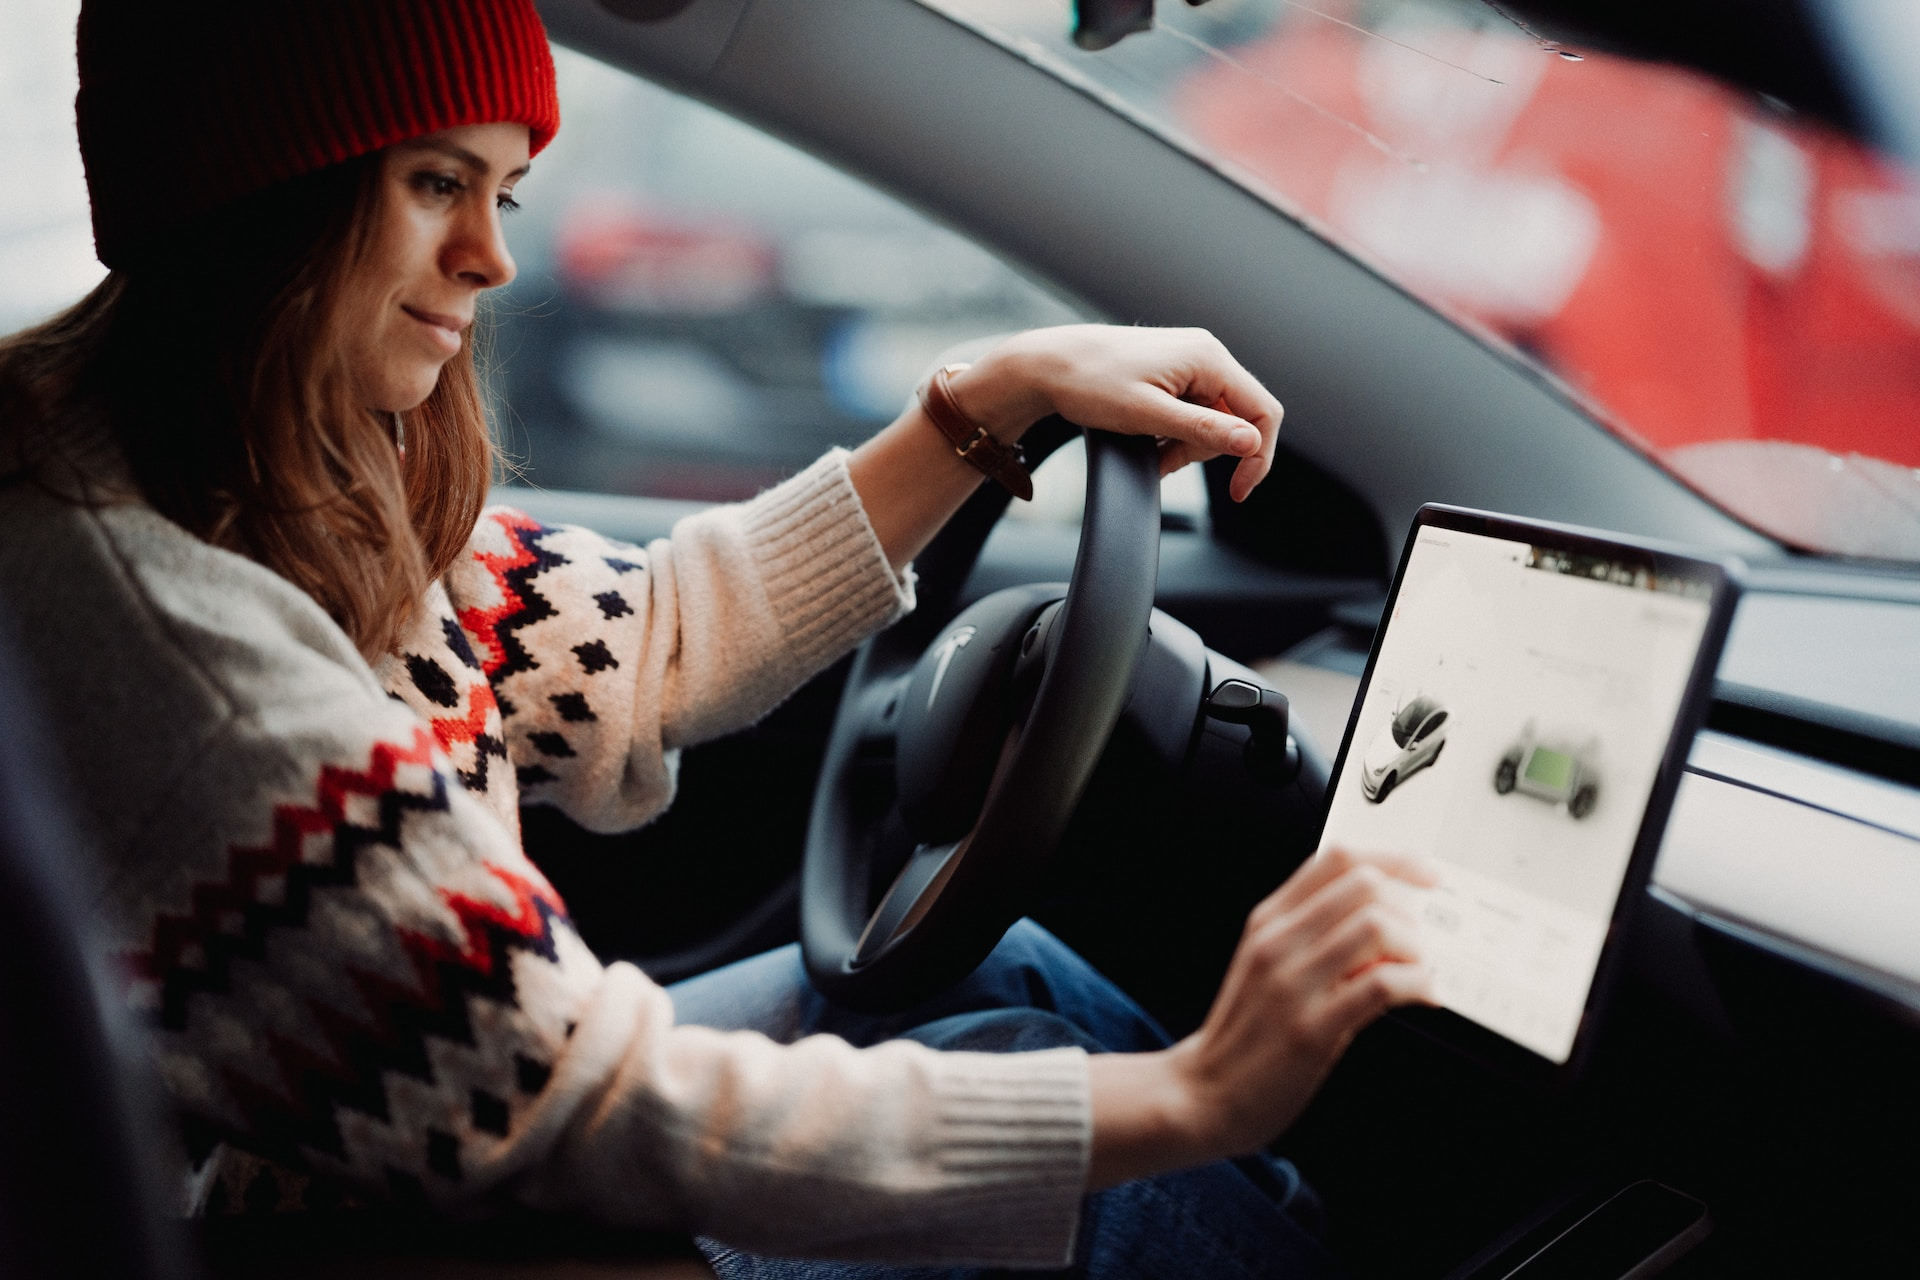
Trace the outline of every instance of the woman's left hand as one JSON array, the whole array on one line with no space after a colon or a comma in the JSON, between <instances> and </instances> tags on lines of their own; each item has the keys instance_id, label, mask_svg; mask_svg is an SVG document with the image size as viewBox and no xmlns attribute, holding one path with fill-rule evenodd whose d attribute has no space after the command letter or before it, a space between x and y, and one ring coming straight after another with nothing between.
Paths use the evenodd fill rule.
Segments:
<instances>
[{"instance_id":1,"label":"woman's left hand","mask_svg":"<svg viewBox=\"0 0 1920 1280\"><path fill-rule=\"evenodd\" d=\"M1053 412L1082 427L1124 434L1153 435L1162 439L1162 473L1227 453L1240 458L1229 488L1234 501L1243 500L1270 470L1283 411L1281 404L1206 330L1080 325L1030 331L1008 338L950 381L954 396L964 414L1002 440L1012 442L1039 418Z\"/></svg>"},{"instance_id":2,"label":"woman's left hand","mask_svg":"<svg viewBox=\"0 0 1920 1280\"><path fill-rule=\"evenodd\" d=\"M1228 490L1240 502L1268 475L1283 411L1280 404L1210 333L1200 329L1160 329L1082 325L1029 331L1006 339L948 381L956 405L965 417L1006 444L1015 442L1038 420L1054 412L1084 428L1160 438L1162 474L1223 454L1240 457ZM982 479L915 404L897 421L856 450L849 463L850 475L887 557L897 569L915 557Z\"/></svg>"}]
</instances>

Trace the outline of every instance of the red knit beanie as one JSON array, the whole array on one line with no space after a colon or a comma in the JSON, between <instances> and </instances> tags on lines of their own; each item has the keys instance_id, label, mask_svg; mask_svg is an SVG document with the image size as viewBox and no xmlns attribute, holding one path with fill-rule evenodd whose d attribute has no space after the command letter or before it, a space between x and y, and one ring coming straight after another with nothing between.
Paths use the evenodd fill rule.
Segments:
<instances>
[{"instance_id":1,"label":"red knit beanie","mask_svg":"<svg viewBox=\"0 0 1920 1280\"><path fill-rule=\"evenodd\" d=\"M552 54L532 0L144 0L84 0L78 29L79 89L76 108L98 257L109 267L124 268L173 229L221 205L279 182L430 132L468 124L518 122L530 126L532 152L541 151L559 126Z\"/></svg>"}]
</instances>

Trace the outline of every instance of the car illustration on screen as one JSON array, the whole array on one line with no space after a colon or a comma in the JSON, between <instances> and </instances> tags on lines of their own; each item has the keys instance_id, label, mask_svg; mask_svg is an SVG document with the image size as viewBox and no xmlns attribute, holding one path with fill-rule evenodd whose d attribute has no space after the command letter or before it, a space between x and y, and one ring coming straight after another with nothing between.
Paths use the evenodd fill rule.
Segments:
<instances>
[{"instance_id":1,"label":"car illustration on screen","mask_svg":"<svg viewBox=\"0 0 1920 1280\"><path fill-rule=\"evenodd\" d=\"M1599 785L1596 768L1597 744L1571 745L1565 740L1537 740L1530 726L1520 742L1504 754L1494 773L1494 790L1501 795L1517 792L1563 806L1574 819L1585 819L1593 810L1598 799Z\"/></svg>"},{"instance_id":2,"label":"car illustration on screen","mask_svg":"<svg viewBox=\"0 0 1920 1280\"><path fill-rule=\"evenodd\" d=\"M1439 756L1445 744L1448 713L1433 697L1418 695L1405 702L1368 747L1362 759L1361 780L1363 793L1368 800L1378 803L1411 774L1433 763Z\"/></svg>"}]
</instances>

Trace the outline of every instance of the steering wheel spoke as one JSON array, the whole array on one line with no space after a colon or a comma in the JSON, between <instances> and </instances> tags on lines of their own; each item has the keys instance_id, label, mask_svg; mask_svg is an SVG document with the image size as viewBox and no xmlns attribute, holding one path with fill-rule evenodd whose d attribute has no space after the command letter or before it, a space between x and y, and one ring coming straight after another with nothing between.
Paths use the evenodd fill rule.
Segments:
<instances>
[{"instance_id":1,"label":"steering wheel spoke","mask_svg":"<svg viewBox=\"0 0 1920 1280\"><path fill-rule=\"evenodd\" d=\"M883 952L889 943L923 919L947 884L962 855L964 840L936 846L920 844L913 851L874 912L856 945L852 963L855 967L864 965Z\"/></svg>"}]
</instances>

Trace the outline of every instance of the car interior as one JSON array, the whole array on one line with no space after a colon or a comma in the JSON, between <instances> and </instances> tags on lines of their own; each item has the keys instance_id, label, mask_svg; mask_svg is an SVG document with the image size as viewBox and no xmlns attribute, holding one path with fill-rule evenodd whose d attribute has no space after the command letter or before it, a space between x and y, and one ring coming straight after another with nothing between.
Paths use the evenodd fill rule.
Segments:
<instances>
[{"instance_id":1,"label":"car interior","mask_svg":"<svg viewBox=\"0 0 1920 1280\"><path fill-rule=\"evenodd\" d=\"M903 945L848 1002L897 1003L964 974L992 942L969 922L912 932L948 907L883 894L915 854L898 810L929 805L906 776L906 729L876 728L964 612L1017 587L1033 618L1065 590L1134 592L1152 635L1128 651L1067 649L1086 681L1033 713L1080 726L1016 813L978 818L984 775L954 824L1004 825L1021 861L1004 890L1181 1034L1199 1024L1249 909L1317 848L1327 787L1405 533L1422 503L1436 501L1652 539L1743 561L1744 594L1648 889L1632 911L1627 963L1584 1080L1553 1092L1508 1078L1388 1017L1360 1036L1302 1121L1276 1142L1325 1198L1331 1247L1356 1277L1721 1276L1877 1272L1904 1255L1920 1202L1920 927L1920 568L1895 554L1820 554L1684 478L1528 350L1434 303L1053 51L1021 36L1020 0L542 0L557 45L745 121L944 224L1087 318L1210 328L1287 406L1275 473L1244 505L1227 500L1225 467L1206 467L1203 498L1183 507L1105 445L1085 450L1085 519L1075 490L1066 521L1006 518L1007 494L986 486L917 563L919 608L744 732L685 752L675 806L643 831L597 836L547 808L524 811L524 838L594 949L669 982L795 939L848 952L870 912ZM684 1236L626 1236L522 1216L457 1229L371 1212L319 1221L229 1219L181 1232L151 1222L158 1196L136 1158L116 1158L87 1231L145 1243L114 1274L249 1276L664 1276L709 1274ZM1897 153L1920 134L1910 75L1887 74L1866 9L1823 0L1616 5L1463 1L1447 7L1519 29L1544 57L1617 57L1674 64ZM520 480L495 495L537 516L640 542L661 536L704 499L545 485L537 437ZM1144 5L1034 4L1060 32L1126 50ZM7 1224L41 1202L6 1169L0 1240L38 1274L105 1274L21 1245ZM48 1060L87 1064L73 1078L106 1097L111 1015ZM6 804L8 853L31 870L59 837L21 828L19 791ZM1072 424L1050 419L1028 438L1030 460L1082 449ZM528 333L519 363L539 358L536 307L503 327ZM126 1115L101 1142L140 1147L141 1115ZM1195 12L1301 9L1216 0ZM56 922L72 909L56 894L32 911ZM1333 6L1357 30L1378 5ZM1043 611L1028 643L1072 645L1049 632ZM47 1071L6 1051L8 1072ZM1594 1213L1653 1196L1645 1212Z\"/></svg>"}]
</instances>

